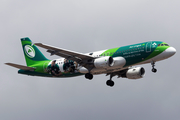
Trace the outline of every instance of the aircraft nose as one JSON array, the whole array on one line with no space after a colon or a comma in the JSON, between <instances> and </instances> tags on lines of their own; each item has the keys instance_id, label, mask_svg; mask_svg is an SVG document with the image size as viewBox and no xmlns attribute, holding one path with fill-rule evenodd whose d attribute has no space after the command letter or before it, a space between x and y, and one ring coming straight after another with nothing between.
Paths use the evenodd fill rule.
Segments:
<instances>
[{"instance_id":1,"label":"aircraft nose","mask_svg":"<svg viewBox=\"0 0 180 120\"><path fill-rule=\"evenodd\" d=\"M169 57L174 55L176 53L176 49L173 47L168 47L170 48L166 49L166 53L167 53Z\"/></svg>"}]
</instances>

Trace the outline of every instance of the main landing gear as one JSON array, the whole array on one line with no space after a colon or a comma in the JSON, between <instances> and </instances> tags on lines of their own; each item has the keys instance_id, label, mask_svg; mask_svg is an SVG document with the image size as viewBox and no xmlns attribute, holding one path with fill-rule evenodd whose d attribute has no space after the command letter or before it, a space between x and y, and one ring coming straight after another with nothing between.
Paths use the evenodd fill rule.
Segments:
<instances>
[{"instance_id":1,"label":"main landing gear","mask_svg":"<svg viewBox=\"0 0 180 120\"><path fill-rule=\"evenodd\" d=\"M152 72L156 73L157 71L157 69L153 67L155 67L155 62L152 61L151 63L152 67Z\"/></svg>"},{"instance_id":2,"label":"main landing gear","mask_svg":"<svg viewBox=\"0 0 180 120\"><path fill-rule=\"evenodd\" d=\"M114 81L112 81L112 77L113 77L111 73L110 76L110 80L107 80L106 85L112 87L114 86Z\"/></svg>"},{"instance_id":3,"label":"main landing gear","mask_svg":"<svg viewBox=\"0 0 180 120\"><path fill-rule=\"evenodd\" d=\"M107 86L113 87L115 83L114 84L114 80L113 82L112 79L113 75L111 73L110 75L110 80L107 80L106 85L107 83ZM93 75L90 73L86 73L85 76L86 79L92 80L93 79Z\"/></svg>"},{"instance_id":4,"label":"main landing gear","mask_svg":"<svg viewBox=\"0 0 180 120\"><path fill-rule=\"evenodd\" d=\"M93 79L93 75L90 73L86 73L85 76L85 78L90 80Z\"/></svg>"}]
</instances>

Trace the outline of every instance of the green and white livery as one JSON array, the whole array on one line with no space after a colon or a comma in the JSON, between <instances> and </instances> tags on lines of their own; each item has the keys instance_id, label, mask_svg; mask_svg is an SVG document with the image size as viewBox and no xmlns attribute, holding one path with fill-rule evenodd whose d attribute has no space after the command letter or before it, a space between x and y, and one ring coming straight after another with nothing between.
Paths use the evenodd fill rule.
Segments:
<instances>
[{"instance_id":1,"label":"green and white livery","mask_svg":"<svg viewBox=\"0 0 180 120\"><path fill-rule=\"evenodd\" d=\"M132 67L132 66L144 64L151 63L152 67L152 72L157 72L157 69L154 68L155 62L163 60L168 58L172 56L176 53L176 49L168 45L167 43L159 41L152 41L126 46L99 51L87 53L85 54L72 51L52 46L41 43L34 43L28 38L22 38L21 41L27 66L20 65L12 63L4 63L6 64L19 69L18 73L28 75L34 76L51 77L57 78L66 77L73 77L81 75L85 75L85 78L90 80L93 79L93 75L102 74L110 75L110 79L105 83L109 86L114 86L114 82L112 81L112 77L116 76L124 78L133 79L139 79L143 77L145 73L145 69L142 67ZM56 55L61 57L60 59L52 60L47 59L36 46L41 47L45 49L52 55Z\"/></svg>"}]
</instances>

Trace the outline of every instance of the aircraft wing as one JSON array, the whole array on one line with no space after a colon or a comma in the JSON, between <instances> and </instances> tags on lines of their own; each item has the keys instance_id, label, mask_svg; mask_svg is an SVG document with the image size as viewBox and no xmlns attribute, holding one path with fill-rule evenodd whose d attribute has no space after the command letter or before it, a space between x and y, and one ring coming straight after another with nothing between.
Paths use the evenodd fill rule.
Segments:
<instances>
[{"instance_id":1,"label":"aircraft wing","mask_svg":"<svg viewBox=\"0 0 180 120\"><path fill-rule=\"evenodd\" d=\"M89 55L85 55L82 53L80 53L64 49L56 47L55 47L41 43L35 43L35 45L43 48L47 49L47 52L51 53L51 55L57 55L61 57L63 57L67 59L69 59L75 61L80 64L82 64L82 62L90 59L94 59L95 58Z\"/></svg>"},{"instance_id":2,"label":"aircraft wing","mask_svg":"<svg viewBox=\"0 0 180 120\"><path fill-rule=\"evenodd\" d=\"M34 71L35 69L36 68L30 67L25 66L12 63L4 63L7 65L20 69L25 70Z\"/></svg>"}]
</instances>

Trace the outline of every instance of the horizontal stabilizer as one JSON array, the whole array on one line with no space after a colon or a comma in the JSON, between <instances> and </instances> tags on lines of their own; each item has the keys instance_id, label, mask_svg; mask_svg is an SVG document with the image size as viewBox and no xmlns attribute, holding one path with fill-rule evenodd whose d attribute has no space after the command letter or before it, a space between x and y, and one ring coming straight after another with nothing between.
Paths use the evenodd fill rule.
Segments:
<instances>
[{"instance_id":1,"label":"horizontal stabilizer","mask_svg":"<svg viewBox=\"0 0 180 120\"><path fill-rule=\"evenodd\" d=\"M25 70L34 71L35 69L36 68L30 67L25 66L12 63L4 63L7 65L20 69Z\"/></svg>"}]
</instances>

